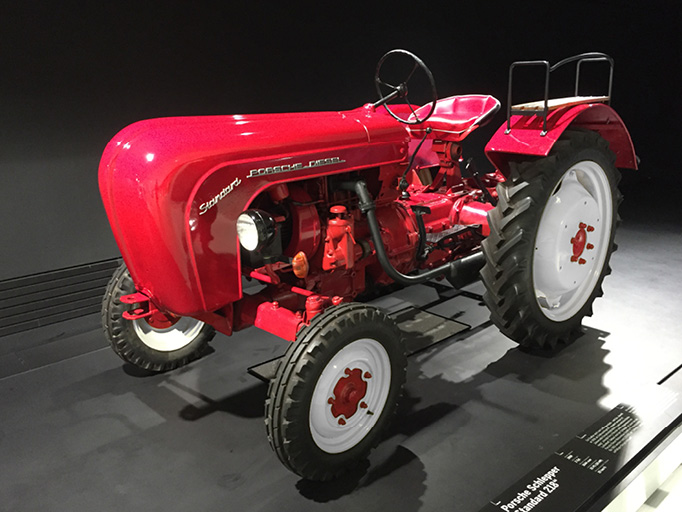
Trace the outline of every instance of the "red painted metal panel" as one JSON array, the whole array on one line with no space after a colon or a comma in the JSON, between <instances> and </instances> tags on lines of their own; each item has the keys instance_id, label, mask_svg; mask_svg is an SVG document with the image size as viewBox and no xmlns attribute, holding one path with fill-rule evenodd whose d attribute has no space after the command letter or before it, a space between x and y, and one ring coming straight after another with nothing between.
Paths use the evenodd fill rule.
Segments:
<instances>
[{"instance_id":1,"label":"red painted metal panel","mask_svg":"<svg viewBox=\"0 0 682 512\"><path fill-rule=\"evenodd\" d=\"M280 306L277 302L263 302L258 306L254 324L257 327L288 341L295 341L298 330L303 326L303 319L288 309Z\"/></svg>"},{"instance_id":2,"label":"red painted metal panel","mask_svg":"<svg viewBox=\"0 0 682 512\"><path fill-rule=\"evenodd\" d=\"M508 170L508 162L522 155L547 156L554 144L569 126L581 127L597 131L610 143L610 148L617 156L616 167L637 169L637 160L630 136L621 118L610 106L598 103L579 105L550 112L547 119L547 135L541 135L543 120L541 116L511 116L511 132L506 134L506 122L501 126L487 144L485 149L486 155L496 168L506 174Z\"/></svg>"},{"instance_id":3,"label":"red painted metal panel","mask_svg":"<svg viewBox=\"0 0 682 512\"><path fill-rule=\"evenodd\" d=\"M406 159L409 136L405 128L387 114L383 108L376 110L368 105L351 111L293 114L213 116L153 119L136 123L118 133L105 149L99 169L99 182L104 205L117 242L138 290L152 297L159 306L180 315L186 315L215 310L242 297L238 244L235 227L237 217L261 191L276 183L398 162Z\"/></svg>"}]
</instances>

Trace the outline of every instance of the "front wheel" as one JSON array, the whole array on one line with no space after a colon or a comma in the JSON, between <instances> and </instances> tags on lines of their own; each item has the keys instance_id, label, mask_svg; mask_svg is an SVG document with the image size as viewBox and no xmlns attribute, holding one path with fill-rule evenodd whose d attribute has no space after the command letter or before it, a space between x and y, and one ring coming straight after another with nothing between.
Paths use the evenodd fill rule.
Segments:
<instances>
[{"instance_id":1,"label":"front wheel","mask_svg":"<svg viewBox=\"0 0 682 512\"><path fill-rule=\"evenodd\" d=\"M484 298L491 312L491 318L504 334L525 347L553 348L560 342L570 342L580 334L582 318L592 314L592 303L602 292L602 280L610 272L609 259L615 249L614 236L618 221L617 209L621 199L617 186L620 176L614 164L615 158L606 141L593 131L566 131L548 157L531 162L510 165L510 179L498 185L499 204L488 214L492 234L482 243L487 262L481 273L486 290Z\"/></svg>"},{"instance_id":2,"label":"front wheel","mask_svg":"<svg viewBox=\"0 0 682 512\"><path fill-rule=\"evenodd\" d=\"M115 353L125 361L146 370L157 372L166 371L182 366L199 357L203 354L209 341L213 338L215 331L211 326L193 318L177 316L159 312L148 318L129 320L123 318L123 313L130 307L120 301L121 296L135 293L136 288L126 267L123 263L114 273L108 285L102 304L102 322L104 333Z\"/></svg>"},{"instance_id":3,"label":"front wheel","mask_svg":"<svg viewBox=\"0 0 682 512\"><path fill-rule=\"evenodd\" d=\"M280 362L275 377L271 382L266 407L266 426L270 444L283 464L298 475L311 480L328 480L334 478L355 465L379 442L380 437L395 413L405 380L406 360L401 334L395 323L385 314L376 308L358 303L349 303L330 308L315 318L299 335Z\"/></svg>"}]
</instances>

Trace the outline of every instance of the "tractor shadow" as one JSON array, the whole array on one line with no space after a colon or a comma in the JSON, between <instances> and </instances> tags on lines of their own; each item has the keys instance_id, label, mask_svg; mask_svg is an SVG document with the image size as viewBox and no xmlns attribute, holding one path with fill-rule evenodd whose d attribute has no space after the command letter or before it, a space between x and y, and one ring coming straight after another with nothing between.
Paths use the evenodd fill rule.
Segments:
<instances>
[{"instance_id":1,"label":"tractor shadow","mask_svg":"<svg viewBox=\"0 0 682 512\"><path fill-rule=\"evenodd\" d=\"M259 418L264 416L264 409L263 404L267 397L268 384L261 383L260 384L244 389L237 393L219 400L214 400L207 396L195 393L192 393L205 403L200 406L190 404L186 406L180 411L179 416L186 421L198 421L205 417L218 412L234 415L243 418ZM193 392L190 388L185 388L186 391Z\"/></svg>"},{"instance_id":2,"label":"tractor shadow","mask_svg":"<svg viewBox=\"0 0 682 512\"><path fill-rule=\"evenodd\" d=\"M126 375L137 378L142 378L142 379L156 376L160 373L149 370L144 369L127 362L123 362L122 369ZM202 358L208 357L210 355L215 353L215 348L210 345L206 345L203 349L198 355L197 359Z\"/></svg>"},{"instance_id":3,"label":"tractor shadow","mask_svg":"<svg viewBox=\"0 0 682 512\"><path fill-rule=\"evenodd\" d=\"M422 506L429 470L439 474L451 474L454 487L468 481L471 467L466 461L458 463L458 454L423 461L419 456L449 445L468 444L466 440L488 435L499 440L507 434L493 429L483 432L469 410L471 405L490 409L492 415L512 417L517 424L526 425L533 431L543 431L544 414L535 413L532 407L518 407L526 399L551 415L547 407L550 402L578 402L583 410L600 415L599 399L608 393L602 382L610 366L604 362L607 352L603 347L607 332L585 327L582 336L570 344L562 344L551 350L525 350L507 340L479 310L472 316L471 308L485 309L479 295L471 293L463 311L453 307L446 315L439 315L441 327L431 318L423 314L425 307L416 308L419 312L400 310L394 318L416 320L407 330L402 324L409 359L407 380L395 420L376 449L354 469L334 482L323 483L300 480L296 485L301 495L316 502L325 503L362 493L368 488L380 493L383 482L389 481L392 489L386 495L397 496L397 506L402 510L417 510ZM486 389L507 387L507 382L518 390L510 401L491 400ZM442 339L438 336L458 328L448 323L478 317L478 322ZM567 435L568 440L585 425L581 425ZM426 305L442 310L440 301ZM471 452L470 458L485 457ZM478 466L487 466L485 458Z\"/></svg>"},{"instance_id":4,"label":"tractor shadow","mask_svg":"<svg viewBox=\"0 0 682 512\"><path fill-rule=\"evenodd\" d=\"M58 402L120 400L126 414L119 419L134 437L157 436L170 445L189 442L182 437L192 432L191 447L215 458L214 464L227 471L249 476L249 467L258 468L265 482L277 482L275 493L282 499L377 509L388 507L409 511L430 507L435 495L457 496L472 495L482 481L504 482L508 475L495 475L487 445L497 443L501 457L507 449L500 438L513 438L515 429L529 428L523 435L534 444L546 421L553 421L548 430L557 429L553 402L578 404L582 410L598 411L598 400L607 392L601 380L608 370L602 341L608 334L588 327L578 341L549 353L525 353L490 325L487 311L476 294L457 295L435 304L432 290L414 287L380 298L375 304L398 315L403 321L414 322L411 329L403 329L410 353L407 379L395 419L369 457L334 482L314 482L294 477L278 464L265 439L265 430L262 421L269 386L246 374L243 367L276 358L286 350L286 345L262 332L250 329L236 333L231 339L216 336L211 355L172 372L150 375L123 365L54 394L52 399ZM137 416L159 420L152 430L141 430ZM571 437L585 425L575 428L569 425L561 433ZM251 446L249 464L244 468L244 446ZM439 475L447 475L450 480L444 488ZM481 477L475 471L491 471L491 476ZM436 316L417 317L424 309ZM465 329L453 333L458 324L467 324ZM196 423L190 430L182 424ZM493 425L482 429L481 423Z\"/></svg>"},{"instance_id":5,"label":"tractor shadow","mask_svg":"<svg viewBox=\"0 0 682 512\"><path fill-rule=\"evenodd\" d=\"M426 490L425 482L427 477L424 466L418 457L407 448L384 441L368 458L361 461L351 470L335 480L328 482L317 482L301 479L296 484L296 488L302 497L317 503L329 503L339 500L357 502L358 509L362 503L370 510L388 509L410 511L420 510L423 505L422 498Z\"/></svg>"},{"instance_id":6,"label":"tractor shadow","mask_svg":"<svg viewBox=\"0 0 682 512\"><path fill-rule=\"evenodd\" d=\"M316 503L368 501L374 495L382 497L381 507L387 506L385 500L395 500L395 506L402 510L418 510L423 506L428 474L446 471L466 482L470 468L457 461L457 457L434 461L430 454L441 445L464 443L477 436L505 437L506 433L493 430L482 432L479 428L480 419L471 410L486 407L493 416L510 417L517 423L538 430L552 411L547 409L552 400L575 402L598 412L598 400L607 393L601 379L608 370L603 343L609 333L585 327L583 336L570 345L561 345L550 351L525 351L508 340L492 326L478 294L458 295L422 306L393 308L398 320L412 322L411 328L403 328L409 359L407 380L394 422L368 457L343 476L331 482L316 482L300 479L295 485L299 495ZM201 361L200 380L185 384L182 379L174 379L173 387L194 399L179 410L179 417L186 421L199 421L218 412L249 419L263 418L268 389L267 383L240 384L238 391L223 398L214 398L216 386L208 383L221 373L230 372L218 352L217 357ZM515 393L491 400L489 389L516 388ZM546 413L536 413L529 407L522 406L528 399ZM470 455L477 458L475 443ZM231 364L240 357L231 357ZM421 314L427 309L434 313ZM230 385L222 389L235 389Z\"/></svg>"},{"instance_id":7,"label":"tractor shadow","mask_svg":"<svg viewBox=\"0 0 682 512\"><path fill-rule=\"evenodd\" d=\"M332 482L297 481L296 488L303 497L319 503L327 503L352 497L363 497L369 491L394 501L397 508L408 511L418 510L425 505L426 482L430 472L450 474L454 486L468 486L471 468L466 461L459 462L456 455L445 457L448 465L442 466L442 460L430 461L419 456L452 444L468 444L465 439L489 435L501 438L506 432L481 432L475 424L475 419L467 409L469 404L476 403L493 409L500 415L513 416L518 423L532 424L537 429L541 429L542 418L519 407L514 403L491 402L482 390L492 385L504 385L504 381L515 381L539 394L553 392L556 399L579 400L598 413L597 400L607 392L601 383L603 374L609 369L604 360L603 340L609 333L588 328L574 344L562 346L550 352L528 353L514 347L506 350L501 357L485 364L479 372L462 376L462 381L455 382L449 374L430 375L429 363L437 360L447 352L458 352L458 347L473 342L475 338L505 339L487 322L439 343L429 345L430 337L411 333L407 341L427 348L410 356L406 386L394 422L385 433L378 447L352 470ZM550 390L544 380L555 377L573 382L563 394ZM471 453L469 457L482 459L478 466L495 465L483 455ZM578 365L569 364L577 358L576 350L589 356ZM489 498L480 498L482 504Z\"/></svg>"}]
</instances>

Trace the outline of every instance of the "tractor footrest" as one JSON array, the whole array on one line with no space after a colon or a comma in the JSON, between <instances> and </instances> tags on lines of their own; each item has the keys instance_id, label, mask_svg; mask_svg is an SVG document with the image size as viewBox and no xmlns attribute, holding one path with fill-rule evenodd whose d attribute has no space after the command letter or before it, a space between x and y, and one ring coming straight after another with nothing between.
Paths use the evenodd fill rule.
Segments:
<instances>
[{"instance_id":1,"label":"tractor footrest","mask_svg":"<svg viewBox=\"0 0 682 512\"><path fill-rule=\"evenodd\" d=\"M405 308L390 314L404 334L405 338L406 352L410 356L449 338L462 331L470 329L469 325L425 311L413 306ZM272 380L275 376L279 361L284 356L281 356L248 368L248 373L265 382Z\"/></svg>"},{"instance_id":2,"label":"tractor footrest","mask_svg":"<svg viewBox=\"0 0 682 512\"><path fill-rule=\"evenodd\" d=\"M247 372L253 376L265 382L268 382L274 378L276 374L277 367L279 362L284 356L279 356L277 357L262 363L253 366L248 368Z\"/></svg>"}]
</instances>

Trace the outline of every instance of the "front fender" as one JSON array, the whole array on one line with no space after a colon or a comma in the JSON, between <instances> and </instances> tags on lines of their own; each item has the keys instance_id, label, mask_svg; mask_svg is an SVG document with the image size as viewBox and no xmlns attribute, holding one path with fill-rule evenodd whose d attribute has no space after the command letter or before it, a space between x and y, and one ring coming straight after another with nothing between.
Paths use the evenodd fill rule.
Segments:
<instances>
[{"instance_id":1,"label":"front fender","mask_svg":"<svg viewBox=\"0 0 682 512\"><path fill-rule=\"evenodd\" d=\"M610 149L616 154L616 167L623 168L637 169L637 159L630 135L622 119L610 106L599 103L592 103L554 110L547 117L547 135L541 135L543 127L543 117L537 115L531 116L514 115L511 119L511 130L506 134L507 122L501 126L486 145L485 152L489 160L507 177L509 170L509 162L522 160L524 156L547 156L555 143L568 127L578 127L598 132L610 145Z\"/></svg>"},{"instance_id":2,"label":"front fender","mask_svg":"<svg viewBox=\"0 0 682 512\"><path fill-rule=\"evenodd\" d=\"M137 289L151 298L156 306L178 315L199 317L204 313L218 310L242 298L239 248L236 231L236 218L261 191L278 184L400 163L406 159L410 134L383 109L377 111L369 105L352 111L164 118L137 122L118 133L105 149L99 168L99 182L103 203L119 248Z\"/></svg>"}]
</instances>

